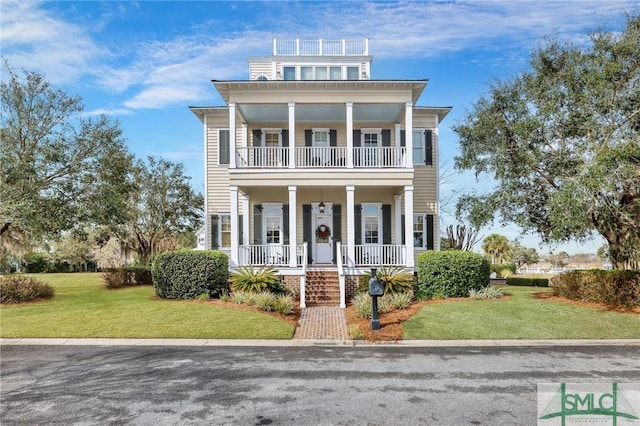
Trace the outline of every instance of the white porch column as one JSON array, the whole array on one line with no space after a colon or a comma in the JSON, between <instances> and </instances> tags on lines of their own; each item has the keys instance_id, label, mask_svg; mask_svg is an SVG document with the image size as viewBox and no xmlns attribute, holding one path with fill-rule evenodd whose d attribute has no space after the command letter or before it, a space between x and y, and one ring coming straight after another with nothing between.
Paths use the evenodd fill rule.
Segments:
<instances>
[{"instance_id":1,"label":"white porch column","mask_svg":"<svg viewBox=\"0 0 640 426\"><path fill-rule=\"evenodd\" d=\"M295 102L290 102L288 103L289 135L288 147L289 159L289 168L296 168L295 159Z\"/></svg>"},{"instance_id":2,"label":"white porch column","mask_svg":"<svg viewBox=\"0 0 640 426\"><path fill-rule=\"evenodd\" d=\"M401 245L402 239L402 224L401 217L402 213L401 198L401 194L394 194L394 198L395 220L395 226L396 230L395 235L395 245Z\"/></svg>"},{"instance_id":3,"label":"white porch column","mask_svg":"<svg viewBox=\"0 0 640 426\"><path fill-rule=\"evenodd\" d=\"M436 186L436 198L437 202L436 211L436 216L434 222L434 248L436 251L440 251L440 235L439 231L440 227L440 216L441 212L440 199L440 186L438 183ZM439 163L439 121L437 113L435 119L435 127L433 131L433 138L432 142L435 147L435 157L434 162L436 174L436 182L440 182Z\"/></svg>"},{"instance_id":4,"label":"white porch column","mask_svg":"<svg viewBox=\"0 0 640 426\"><path fill-rule=\"evenodd\" d=\"M249 213L250 199L249 195L244 194L242 201L243 223L243 240L240 245L248 246L250 244L249 235L250 211Z\"/></svg>"},{"instance_id":5,"label":"white porch column","mask_svg":"<svg viewBox=\"0 0 640 426\"><path fill-rule=\"evenodd\" d=\"M346 102L346 139L347 147L346 145L347 153L347 168L353 168L353 157L354 159L353 150L353 102Z\"/></svg>"},{"instance_id":6,"label":"white porch column","mask_svg":"<svg viewBox=\"0 0 640 426\"><path fill-rule=\"evenodd\" d=\"M297 244L297 226L296 228L297 220L297 186L288 186L289 196L289 248L290 252L289 267L297 267L297 254L296 250Z\"/></svg>"},{"instance_id":7,"label":"white porch column","mask_svg":"<svg viewBox=\"0 0 640 426\"><path fill-rule=\"evenodd\" d=\"M229 141L230 157L229 168L236 168L236 155L237 157L236 146L236 103L229 103Z\"/></svg>"},{"instance_id":8,"label":"white porch column","mask_svg":"<svg viewBox=\"0 0 640 426\"><path fill-rule=\"evenodd\" d=\"M204 200L204 248L209 250L211 242L211 234L210 229L211 225L209 216L208 205L208 142L207 138L208 132L207 133L208 123L208 115L205 114L204 117L203 139L204 147L204 192L203 196Z\"/></svg>"},{"instance_id":9,"label":"white porch column","mask_svg":"<svg viewBox=\"0 0 640 426\"><path fill-rule=\"evenodd\" d=\"M412 268L415 266L413 236L413 222L414 218L413 199L413 194L414 188L411 184L404 187L405 211L405 243L407 260L406 258L406 266Z\"/></svg>"},{"instance_id":10,"label":"white porch column","mask_svg":"<svg viewBox=\"0 0 640 426\"><path fill-rule=\"evenodd\" d=\"M413 105L410 101L405 104L405 124L406 160L407 161L406 168L413 168L412 148L413 142L413 127L412 110Z\"/></svg>"},{"instance_id":11,"label":"white porch column","mask_svg":"<svg viewBox=\"0 0 640 426\"><path fill-rule=\"evenodd\" d=\"M238 247L239 243L238 232L239 228L238 205L238 186L230 186L230 208L231 242L231 247L230 266L239 266L238 262L239 260L239 251Z\"/></svg>"},{"instance_id":12,"label":"white porch column","mask_svg":"<svg viewBox=\"0 0 640 426\"><path fill-rule=\"evenodd\" d=\"M355 187L356 186L350 185L346 186L347 204L347 229L348 259L348 266L355 267L355 215L354 213L355 199L354 195Z\"/></svg>"}]
</instances>

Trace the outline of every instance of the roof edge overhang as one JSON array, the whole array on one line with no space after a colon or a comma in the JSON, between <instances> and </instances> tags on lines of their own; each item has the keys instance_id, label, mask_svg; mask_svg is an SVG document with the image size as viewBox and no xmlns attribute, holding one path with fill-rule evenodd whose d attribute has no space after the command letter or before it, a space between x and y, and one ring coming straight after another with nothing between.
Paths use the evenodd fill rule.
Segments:
<instances>
[{"instance_id":1,"label":"roof edge overhang","mask_svg":"<svg viewBox=\"0 0 640 426\"><path fill-rule=\"evenodd\" d=\"M328 80L324 81L316 80L273 80L265 81L243 80L231 80L227 81L215 80L211 80L224 101L228 104L231 91L237 91L262 89L272 88L284 90L288 89L299 90L345 89L352 90L368 90L381 89L412 90L412 102L415 104L425 88L428 84L429 79L423 79L419 80Z\"/></svg>"},{"instance_id":2,"label":"roof edge overhang","mask_svg":"<svg viewBox=\"0 0 640 426\"><path fill-rule=\"evenodd\" d=\"M453 108L453 107L449 106L445 107L425 106L414 106L414 112L424 111L430 114L436 114L438 117L438 122L441 123Z\"/></svg>"},{"instance_id":3,"label":"roof edge overhang","mask_svg":"<svg viewBox=\"0 0 640 426\"><path fill-rule=\"evenodd\" d=\"M228 111L228 106L189 106L189 108L192 112L200 121L204 123L204 116L209 115L215 113L219 113L223 112Z\"/></svg>"}]
</instances>

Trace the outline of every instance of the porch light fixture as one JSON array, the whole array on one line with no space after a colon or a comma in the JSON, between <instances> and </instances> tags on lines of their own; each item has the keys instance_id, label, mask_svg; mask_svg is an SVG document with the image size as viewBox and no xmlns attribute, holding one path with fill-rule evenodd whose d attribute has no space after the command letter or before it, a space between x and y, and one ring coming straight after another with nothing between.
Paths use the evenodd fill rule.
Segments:
<instances>
[{"instance_id":1,"label":"porch light fixture","mask_svg":"<svg viewBox=\"0 0 640 426\"><path fill-rule=\"evenodd\" d=\"M325 212L325 205L323 201L322 190L322 185L321 188L321 200L318 206L320 214Z\"/></svg>"}]
</instances>

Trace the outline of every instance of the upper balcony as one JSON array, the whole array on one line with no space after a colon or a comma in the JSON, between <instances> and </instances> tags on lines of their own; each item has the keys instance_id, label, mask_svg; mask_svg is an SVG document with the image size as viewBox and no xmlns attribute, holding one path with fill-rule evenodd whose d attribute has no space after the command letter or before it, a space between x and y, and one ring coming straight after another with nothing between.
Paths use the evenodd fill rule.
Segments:
<instances>
[{"instance_id":1,"label":"upper balcony","mask_svg":"<svg viewBox=\"0 0 640 426\"><path fill-rule=\"evenodd\" d=\"M326 40L322 39L314 40L303 40L299 39L289 40L280 40L273 38L273 56L369 56L369 42L368 38L361 40L349 40L345 39L337 40Z\"/></svg>"},{"instance_id":2,"label":"upper balcony","mask_svg":"<svg viewBox=\"0 0 640 426\"><path fill-rule=\"evenodd\" d=\"M307 169L330 168L353 168L357 169L376 168L407 168L406 147L353 147L351 157L346 147L294 147L294 157L294 163L290 163L291 151L288 147L237 147L236 152L236 167L247 169L281 169L298 168Z\"/></svg>"}]
</instances>

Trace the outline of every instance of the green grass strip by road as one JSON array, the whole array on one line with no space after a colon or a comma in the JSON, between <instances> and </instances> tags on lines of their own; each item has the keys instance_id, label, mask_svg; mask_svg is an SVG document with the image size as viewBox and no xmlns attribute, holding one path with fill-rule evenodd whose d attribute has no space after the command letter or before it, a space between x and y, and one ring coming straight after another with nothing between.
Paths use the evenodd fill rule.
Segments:
<instances>
[{"instance_id":1,"label":"green grass strip by road","mask_svg":"<svg viewBox=\"0 0 640 426\"><path fill-rule=\"evenodd\" d=\"M34 338L38 337L61 338L198 338L221 339L291 339L295 328L289 323L261 313L222 307L191 301L167 300L154 299L155 292L152 286L138 286L115 290L108 290L104 288L99 274L87 273L69 274L36 274L37 278L50 283L57 290L53 299L36 303L1 306L0 311L0 336L4 338Z\"/></svg>"},{"instance_id":2,"label":"green grass strip by road","mask_svg":"<svg viewBox=\"0 0 640 426\"><path fill-rule=\"evenodd\" d=\"M506 300L477 300L447 301L440 303L427 304L421 311L403 324L405 339L593 339L640 339L640 315L588 308L571 305L566 303L531 298L532 293L551 290L528 287L503 287L505 294L511 297Z\"/></svg>"}]
</instances>

